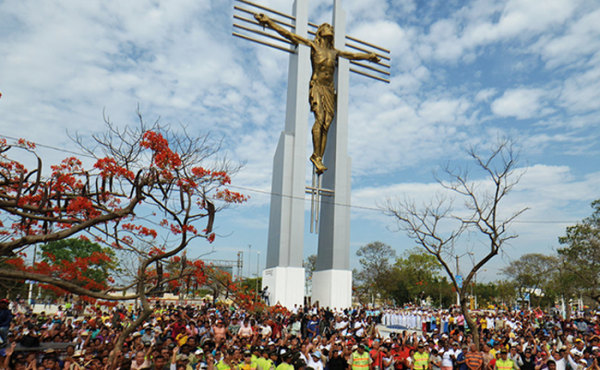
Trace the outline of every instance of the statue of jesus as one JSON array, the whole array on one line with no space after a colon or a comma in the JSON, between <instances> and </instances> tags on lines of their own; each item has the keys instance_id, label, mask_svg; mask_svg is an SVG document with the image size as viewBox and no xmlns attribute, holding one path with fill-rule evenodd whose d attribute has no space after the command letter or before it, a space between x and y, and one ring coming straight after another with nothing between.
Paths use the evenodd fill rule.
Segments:
<instances>
[{"instance_id":1,"label":"statue of jesus","mask_svg":"<svg viewBox=\"0 0 600 370\"><path fill-rule=\"evenodd\" d=\"M338 56L351 60L367 60L378 63L379 57L374 53L353 53L334 49L334 31L331 25L324 23L318 27L314 40L310 40L297 35L278 25L267 16L261 13L253 15L261 25L271 28L296 45L301 44L311 47L312 76L310 81L309 100L315 119L312 129L313 153L310 158L317 174L321 174L328 168L323 165L323 160L327 139L327 134L334 117L336 108L336 92L334 86L334 74Z\"/></svg>"}]
</instances>

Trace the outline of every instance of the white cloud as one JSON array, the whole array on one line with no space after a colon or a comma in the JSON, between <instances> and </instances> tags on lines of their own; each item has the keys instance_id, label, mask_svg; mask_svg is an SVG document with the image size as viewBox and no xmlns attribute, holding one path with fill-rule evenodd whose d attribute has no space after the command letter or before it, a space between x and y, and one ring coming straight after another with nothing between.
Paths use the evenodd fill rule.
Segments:
<instances>
[{"instance_id":1,"label":"white cloud","mask_svg":"<svg viewBox=\"0 0 600 370\"><path fill-rule=\"evenodd\" d=\"M546 31L563 24L571 17L579 1L567 0L509 0L504 2L486 1L474 1L466 5L457 12L446 18L437 21L431 25L429 33L421 40L427 44L420 47L421 55L425 58L431 57L443 61L456 61L464 56L473 61L471 50L497 42L507 42L513 40L528 40Z\"/></svg>"},{"instance_id":2,"label":"white cloud","mask_svg":"<svg viewBox=\"0 0 600 370\"><path fill-rule=\"evenodd\" d=\"M386 14L389 8L387 1L383 0L364 1L362 0L346 0L343 5L346 11L347 17L350 24L355 18L362 19L377 19L377 20L386 18Z\"/></svg>"},{"instance_id":3,"label":"white cloud","mask_svg":"<svg viewBox=\"0 0 600 370\"><path fill-rule=\"evenodd\" d=\"M380 86L374 85L365 90L357 86L352 88L352 99L354 103L350 108L349 150L353 160L353 173L360 175L371 173L392 173L399 169L416 166L429 160L442 157L444 152L459 153L457 149L469 136L463 131L475 122L468 114L472 106L467 97L435 96L421 98L416 96L398 95L390 91L382 90Z\"/></svg>"},{"instance_id":4,"label":"white cloud","mask_svg":"<svg viewBox=\"0 0 600 370\"><path fill-rule=\"evenodd\" d=\"M513 37L526 39L538 33L561 24L567 20L572 14L576 7L578 1L568 0L510 0L505 3L497 22L488 19L487 21L466 29L464 33L464 38L465 44L471 47L491 42Z\"/></svg>"},{"instance_id":5,"label":"white cloud","mask_svg":"<svg viewBox=\"0 0 600 370\"><path fill-rule=\"evenodd\" d=\"M572 68L573 64L580 65L587 60L583 56L595 54L600 48L600 21L600 8L590 12L586 12L578 19L569 26L566 32L555 37L548 36L541 38L539 42L532 47L533 50L540 53L548 68L555 68L558 66L566 65Z\"/></svg>"},{"instance_id":6,"label":"white cloud","mask_svg":"<svg viewBox=\"0 0 600 370\"><path fill-rule=\"evenodd\" d=\"M591 111L597 111L600 107L600 52L597 54L598 64L589 70L575 74L565 80L563 90L560 97L560 103L568 110L578 113L587 113Z\"/></svg>"},{"instance_id":7,"label":"white cloud","mask_svg":"<svg viewBox=\"0 0 600 370\"><path fill-rule=\"evenodd\" d=\"M509 196L502 201L500 217L507 217L518 210L529 209L513 223L509 232L520 236L505 247L505 252L513 258L518 258L521 254L534 252L541 253L551 253L550 247L557 246L558 237L564 235L566 227L589 215L589 203L597 197L597 185L600 181L600 172L590 173L583 177L575 175L569 167L535 164L528 168L519 182ZM371 208L375 204L384 205L387 198L413 201L418 208L430 202L436 195L444 192L440 185L434 182L419 183L405 182L378 186L369 186L353 190L352 204ZM396 224L393 218L385 215L380 211L357 208L353 210L353 223L367 223L370 227L385 228L396 231ZM399 241L405 246L409 246L413 243L407 239L403 232L389 236L382 236L385 242ZM464 239L460 245L474 245L477 252L484 244L475 233ZM450 199L454 199L455 212L464 212L461 198L457 197L450 192ZM483 191L490 186L481 178L473 177L478 189ZM447 232L453 228L451 223L444 223L442 232ZM488 266L494 268L503 264L499 261L495 261Z\"/></svg>"},{"instance_id":8,"label":"white cloud","mask_svg":"<svg viewBox=\"0 0 600 370\"><path fill-rule=\"evenodd\" d=\"M519 119L525 119L537 116L544 104L542 99L546 93L543 89L539 89L518 88L505 91L503 95L492 102L491 106L492 112L498 116L505 117L515 117Z\"/></svg>"},{"instance_id":9,"label":"white cloud","mask_svg":"<svg viewBox=\"0 0 600 370\"><path fill-rule=\"evenodd\" d=\"M478 102L484 101L486 102L492 97L497 94L497 90L493 88L487 88L489 89L484 89L478 92L475 97L475 101Z\"/></svg>"},{"instance_id":10,"label":"white cloud","mask_svg":"<svg viewBox=\"0 0 600 370\"><path fill-rule=\"evenodd\" d=\"M465 99L440 99L438 100L428 100L422 103L419 109L419 115L423 124L436 123L442 122L449 123L464 123L461 118L462 118L469 107L470 103Z\"/></svg>"},{"instance_id":11,"label":"white cloud","mask_svg":"<svg viewBox=\"0 0 600 370\"><path fill-rule=\"evenodd\" d=\"M353 203L371 207L383 194L411 194L423 200L435 193L436 185L417 179L445 160L463 160L465 146L488 142L500 132L519 137L526 148L524 158L538 164L523 178L523 191L515 193L514 204L532 206L526 217L543 221L548 214L559 219L581 218L576 209L593 197L599 179L593 164L598 152L600 83L598 2L586 0L475 0L429 4L406 0L402 2L345 0L349 34L392 49L392 84L386 85L353 75L350 88L349 151L353 161ZM90 1L58 0L52 3L10 0L0 3L0 92L0 125L2 133L60 147L70 147L65 130L87 134L102 130L102 107L116 124L135 123L135 107L139 103L147 121L162 117L162 123L185 123L193 134L210 130L215 138L224 137L223 150L235 161L247 161L246 167L234 179L235 184L256 190L250 203L237 208L222 231L239 230L244 236L231 243L265 245L271 170L276 143L284 126L288 54L231 37L231 3L216 1ZM311 21L331 21L331 0L310 0ZM353 242L388 232L382 228L353 223ZM266 0L257 3L291 14L292 1ZM530 243L540 231L544 243L551 239L546 227L522 228ZM65 153L45 154L47 163ZM355 210L353 221L366 219ZM511 117L531 120L514 122Z\"/></svg>"}]
</instances>

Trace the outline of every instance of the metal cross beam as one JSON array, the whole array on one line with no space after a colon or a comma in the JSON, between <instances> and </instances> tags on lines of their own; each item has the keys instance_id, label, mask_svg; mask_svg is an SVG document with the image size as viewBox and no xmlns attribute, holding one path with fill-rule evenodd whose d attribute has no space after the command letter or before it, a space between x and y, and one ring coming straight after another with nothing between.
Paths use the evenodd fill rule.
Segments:
<instances>
[{"instance_id":1,"label":"metal cross beam","mask_svg":"<svg viewBox=\"0 0 600 370\"><path fill-rule=\"evenodd\" d=\"M293 44L286 39L265 30L252 16L258 12L268 12L275 23L294 31L296 26L290 22L295 22L295 17L286 14L246 0L235 0L247 6L234 5L234 21L233 26L241 32L232 32L234 36L265 45L280 50L290 53L295 53L295 48ZM374 67L357 61L350 61L351 66L350 71L354 73L387 83L390 83L391 51L365 41L346 35L346 39L345 46L358 51L366 53L375 53L381 60L375 63L378 67ZM308 24L311 28L308 32L310 35L314 36L319 25L309 22ZM247 8L249 7L257 9L257 11L253 11Z\"/></svg>"},{"instance_id":2,"label":"metal cross beam","mask_svg":"<svg viewBox=\"0 0 600 370\"><path fill-rule=\"evenodd\" d=\"M322 177L313 170L312 182L312 186L306 186L306 193L311 195L311 207L310 232L317 234L319 233L319 222L320 204L320 200L321 196L327 196L332 197L334 194L334 190L322 188Z\"/></svg>"}]
</instances>

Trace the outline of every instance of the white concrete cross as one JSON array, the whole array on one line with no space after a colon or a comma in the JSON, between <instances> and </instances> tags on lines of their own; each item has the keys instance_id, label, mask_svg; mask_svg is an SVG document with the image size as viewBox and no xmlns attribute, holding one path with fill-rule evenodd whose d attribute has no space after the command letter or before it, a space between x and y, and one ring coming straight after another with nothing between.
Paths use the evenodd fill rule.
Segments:
<instances>
[{"instance_id":1,"label":"white concrete cross","mask_svg":"<svg viewBox=\"0 0 600 370\"><path fill-rule=\"evenodd\" d=\"M334 45L337 50L344 50L348 47L365 53L374 52L381 58L376 67L338 57L335 79L337 98L335 118L329 130L324 165L329 169L321 176L313 177L313 186L306 186L307 147L309 116L309 83L311 76L310 48L303 45L291 46L289 41L272 32L266 32L252 16L255 12L267 12L274 21L284 27L289 27L297 35L306 38L312 38L318 25L308 22L308 0L296 0L291 16L245 0L237 0L241 5L234 6L234 27L247 33L234 32L233 35L290 53L285 129L280 137L274 159L267 259L266 268L263 274L263 286L268 286L271 293L271 304L279 303L289 308L304 303L304 275L303 260L305 201L305 192L311 193L311 232L314 220L319 223L315 230L320 230L316 270L313 275L313 302L319 301L322 306L345 308L351 306L352 277L349 268L351 161L348 155L348 107L349 73L353 72L388 83L390 54L388 50L345 35L345 13L341 6L341 0L334 0L333 13Z\"/></svg>"}]
</instances>

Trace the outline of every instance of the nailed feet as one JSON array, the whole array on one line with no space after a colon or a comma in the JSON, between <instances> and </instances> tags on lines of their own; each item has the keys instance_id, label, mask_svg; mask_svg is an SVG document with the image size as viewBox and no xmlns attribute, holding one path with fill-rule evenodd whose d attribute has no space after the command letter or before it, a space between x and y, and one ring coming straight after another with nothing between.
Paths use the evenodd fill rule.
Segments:
<instances>
[{"instance_id":1,"label":"nailed feet","mask_svg":"<svg viewBox=\"0 0 600 370\"><path fill-rule=\"evenodd\" d=\"M310 158L310 159L313 164L315 168L316 173L320 175L325 171L327 170L327 167L325 167L322 161L322 157L316 156L314 153Z\"/></svg>"}]
</instances>

